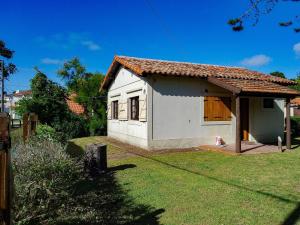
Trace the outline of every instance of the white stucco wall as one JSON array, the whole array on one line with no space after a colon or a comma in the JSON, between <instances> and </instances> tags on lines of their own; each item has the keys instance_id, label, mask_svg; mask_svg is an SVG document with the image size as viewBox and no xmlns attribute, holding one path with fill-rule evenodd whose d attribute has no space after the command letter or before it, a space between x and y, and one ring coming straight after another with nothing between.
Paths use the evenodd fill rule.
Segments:
<instances>
[{"instance_id":1,"label":"white stucco wall","mask_svg":"<svg viewBox=\"0 0 300 225\"><path fill-rule=\"evenodd\" d=\"M221 136L226 143L230 143L234 142L235 132L235 115L232 114L232 121L216 122L204 122L204 96L231 96L231 93L214 85L213 85L202 79L182 77L169 77L157 76L151 79L150 83L152 88L150 97L152 104L152 120L149 124L149 133L153 135L149 139L149 145L151 149L170 148L179 148L192 147L207 144L215 144L215 136ZM232 109L235 104L232 98Z\"/></svg>"},{"instance_id":2,"label":"white stucco wall","mask_svg":"<svg viewBox=\"0 0 300 225\"><path fill-rule=\"evenodd\" d=\"M215 144L215 136L221 136L225 143L230 144L235 143L235 115L233 112L231 121L220 121L208 122L204 121L204 96L227 96L232 98L232 111L235 112L235 102L231 93L226 90L209 83L203 79L183 77L154 76L142 78L123 68L121 68L117 74L115 79L109 88L108 95L108 104L110 105L112 101L126 102L131 97L145 95L147 98L147 122L124 120L108 120L108 136L133 145L148 149L179 148L195 147L200 145ZM280 99L275 99L274 109L263 109L262 97L249 97L249 140L260 142L275 142L280 135L283 139L284 123L284 100Z\"/></svg>"},{"instance_id":3,"label":"white stucco wall","mask_svg":"<svg viewBox=\"0 0 300 225\"><path fill-rule=\"evenodd\" d=\"M249 125L250 133L249 137L250 141L254 141L264 143L277 143L277 137L281 135L282 141L284 134L284 99L274 99L274 109L267 109L263 108L263 97L253 97L249 99L249 106L250 104L249 113Z\"/></svg>"},{"instance_id":4,"label":"white stucco wall","mask_svg":"<svg viewBox=\"0 0 300 225\"><path fill-rule=\"evenodd\" d=\"M128 98L141 95L147 95L147 83L141 78L137 76L131 72L123 68L121 68L117 74L115 79L109 88L108 93L108 104L111 104L111 101L117 100L120 102L126 102ZM130 144L136 145L147 149L148 144L147 139L147 122L136 121L126 120L114 120L112 119L107 121L107 128L108 136Z\"/></svg>"}]
</instances>

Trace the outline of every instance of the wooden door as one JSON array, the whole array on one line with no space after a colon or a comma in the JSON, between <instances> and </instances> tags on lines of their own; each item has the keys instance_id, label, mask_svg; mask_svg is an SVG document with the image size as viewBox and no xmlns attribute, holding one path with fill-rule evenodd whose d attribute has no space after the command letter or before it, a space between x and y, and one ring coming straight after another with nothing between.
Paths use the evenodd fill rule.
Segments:
<instances>
[{"instance_id":1,"label":"wooden door","mask_svg":"<svg viewBox=\"0 0 300 225\"><path fill-rule=\"evenodd\" d=\"M241 98L240 106L241 118L241 140L246 141L250 140L249 139L249 99L247 98Z\"/></svg>"}]
</instances>

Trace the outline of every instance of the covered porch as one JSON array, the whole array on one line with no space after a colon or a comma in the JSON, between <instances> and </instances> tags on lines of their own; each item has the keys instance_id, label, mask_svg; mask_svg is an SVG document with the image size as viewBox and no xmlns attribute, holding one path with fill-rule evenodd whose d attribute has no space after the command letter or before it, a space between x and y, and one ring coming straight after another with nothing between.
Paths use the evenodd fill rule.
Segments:
<instances>
[{"instance_id":1,"label":"covered porch","mask_svg":"<svg viewBox=\"0 0 300 225\"><path fill-rule=\"evenodd\" d=\"M272 153L286 151L288 150L286 146L282 146L281 150L276 144L265 144L253 142L243 141L241 141L241 151L238 153L247 154L257 154ZM211 145L207 145L199 146L199 149L212 151L237 154L236 153L236 145L234 144L226 144L221 146Z\"/></svg>"},{"instance_id":2,"label":"covered porch","mask_svg":"<svg viewBox=\"0 0 300 225\"><path fill-rule=\"evenodd\" d=\"M269 81L225 78L215 78L209 77L208 81L231 92L235 102L232 112L235 116L235 142L222 146L200 146L200 147L212 150L224 150L229 152L242 153L254 153L275 152L279 151L277 143L277 137L279 136L285 146L283 146L283 150L287 150L291 149L291 132L290 109L290 103L291 99L299 95L297 91L289 88L286 86L275 83ZM256 110L251 102L258 99L263 105L264 108L273 107L274 99L281 99L282 104L285 104L280 109L281 114L273 118L265 118L269 122L264 122L263 113L258 110ZM261 143L255 136L253 131L258 127L263 126L272 131L272 125L278 124L282 127L274 139L274 134L272 139ZM261 117L255 125L249 122L254 114L257 118ZM267 115L271 116L274 113L270 110ZM284 119L284 113L286 116ZM269 99L273 101L268 101Z\"/></svg>"}]
</instances>

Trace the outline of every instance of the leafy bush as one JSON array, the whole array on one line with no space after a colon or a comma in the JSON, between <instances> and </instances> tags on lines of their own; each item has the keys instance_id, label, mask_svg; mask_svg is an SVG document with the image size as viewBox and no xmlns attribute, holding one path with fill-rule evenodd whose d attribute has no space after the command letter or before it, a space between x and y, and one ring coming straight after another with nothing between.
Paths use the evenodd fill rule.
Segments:
<instances>
[{"instance_id":1,"label":"leafy bush","mask_svg":"<svg viewBox=\"0 0 300 225\"><path fill-rule=\"evenodd\" d=\"M87 136L88 133L87 128L87 124L86 120L82 117L74 114L70 111L63 119L61 118L56 118L53 122L53 127L56 131L59 137L59 141L63 143L64 143L68 142L66 141L73 138Z\"/></svg>"},{"instance_id":2,"label":"leafy bush","mask_svg":"<svg viewBox=\"0 0 300 225\"><path fill-rule=\"evenodd\" d=\"M295 117L291 117L291 127L293 135L298 135L300 132L300 117L294 116Z\"/></svg>"},{"instance_id":3,"label":"leafy bush","mask_svg":"<svg viewBox=\"0 0 300 225\"><path fill-rule=\"evenodd\" d=\"M75 161L66 154L62 145L48 140L41 141L37 141L32 138L29 143L25 145L21 142L13 147L13 167L15 187L15 197L13 209L13 224L20 225L93 225L99 224L108 225L141 224L158 224L158 216L161 212L149 206L141 204L137 204L124 190L115 177L115 171L128 169L136 166L131 164L112 167L105 173L93 179L85 175L82 164Z\"/></svg>"},{"instance_id":4,"label":"leafy bush","mask_svg":"<svg viewBox=\"0 0 300 225\"><path fill-rule=\"evenodd\" d=\"M63 147L59 144L48 140L42 141L32 141L26 145L20 144L14 147L13 152L13 168L15 176L14 178L15 184L14 224L50 224L54 222L54 218L58 218L63 215L72 199L72 194L74 190L74 186L81 178L81 165L72 160L65 152Z\"/></svg>"},{"instance_id":5,"label":"leafy bush","mask_svg":"<svg viewBox=\"0 0 300 225\"><path fill-rule=\"evenodd\" d=\"M37 127L36 134L36 138L40 140L46 140L55 141L59 140L58 134L57 133L53 127L43 124L39 124Z\"/></svg>"}]
</instances>

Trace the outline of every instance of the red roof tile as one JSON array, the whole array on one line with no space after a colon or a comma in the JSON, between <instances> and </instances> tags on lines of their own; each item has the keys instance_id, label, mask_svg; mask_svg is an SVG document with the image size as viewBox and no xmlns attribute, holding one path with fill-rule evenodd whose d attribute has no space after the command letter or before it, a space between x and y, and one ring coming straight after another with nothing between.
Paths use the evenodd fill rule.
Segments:
<instances>
[{"instance_id":1,"label":"red roof tile","mask_svg":"<svg viewBox=\"0 0 300 225\"><path fill-rule=\"evenodd\" d=\"M66 99L67 104L70 110L71 111L76 114L79 115L83 114L84 112L84 107L76 102L75 101L76 94L71 94L68 99Z\"/></svg>"},{"instance_id":2,"label":"red roof tile","mask_svg":"<svg viewBox=\"0 0 300 225\"><path fill-rule=\"evenodd\" d=\"M24 91L19 91L14 93L13 96L18 97L26 96L31 95L32 95L32 91L30 90L22 90Z\"/></svg>"},{"instance_id":3,"label":"red roof tile","mask_svg":"<svg viewBox=\"0 0 300 225\"><path fill-rule=\"evenodd\" d=\"M300 97L298 97L291 100L292 105L293 104L296 105L300 105Z\"/></svg>"},{"instance_id":4,"label":"red roof tile","mask_svg":"<svg viewBox=\"0 0 300 225\"><path fill-rule=\"evenodd\" d=\"M276 93L278 89L280 93L298 95L299 93L283 86L295 84L295 82L290 80L265 74L260 72L249 70L245 68L237 67L219 66L215 65L199 64L183 62L179 62L159 60L138 58L123 56L115 56L113 61L101 86L100 90L107 88L113 79L116 72L120 66L122 66L132 71L139 76L157 75L172 76L183 76L205 78L212 78L225 79L224 82L232 81L231 85L239 87L242 91L251 92L272 93Z\"/></svg>"},{"instance_id":5,"label":"red roof tile","mask_svg":"<svg viewBox=\"0 0 300 225\"><path fill-rule=\"evenodd\" d=\"M275 83L267 81L253 80L234 79L224 78L216 78L218 81L222 83L222 85L228 85L236 89L237 92L250 93L262 93L266 94L270 93L274 94L274 93L278 94L293 95L299 95L299 92L295 90L285 86Z\"/></svg>"}]
</instances>

